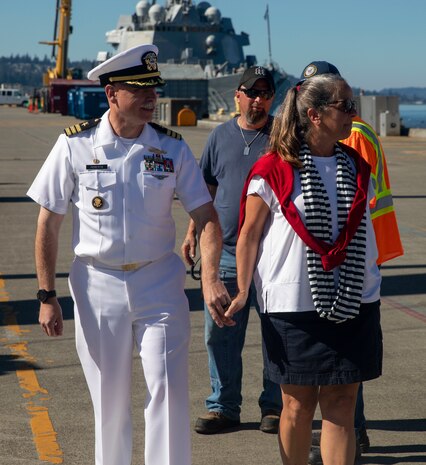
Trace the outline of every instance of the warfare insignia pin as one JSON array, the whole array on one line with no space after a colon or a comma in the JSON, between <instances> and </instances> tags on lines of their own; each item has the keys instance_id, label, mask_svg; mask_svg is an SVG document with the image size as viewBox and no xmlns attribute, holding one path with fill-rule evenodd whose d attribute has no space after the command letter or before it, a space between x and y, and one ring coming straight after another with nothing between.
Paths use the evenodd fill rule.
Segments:
<instances>
[{"instance_id":1,"label":"warfare insignia pin","mask_svg":"<svg viewBox=\"0 0 426 465\"><path fill-rule=\"evenodd\" d=\"M99 209L103 207L104 202L101 196L95 196L92 200L92 204L95 209Z\"/></svg>"},{"instance_id":2,"label":"warfare insignia pin","mask_svg":"<svg viewBox=\"0 0 426 465\"><path fill-rule=\"evenodd\" d=\"M154 154L163 155L167 154L167 151L164 151L164 150L149 146L147 149L148 150L154 153Z\"/></svg>"}]
</instances>

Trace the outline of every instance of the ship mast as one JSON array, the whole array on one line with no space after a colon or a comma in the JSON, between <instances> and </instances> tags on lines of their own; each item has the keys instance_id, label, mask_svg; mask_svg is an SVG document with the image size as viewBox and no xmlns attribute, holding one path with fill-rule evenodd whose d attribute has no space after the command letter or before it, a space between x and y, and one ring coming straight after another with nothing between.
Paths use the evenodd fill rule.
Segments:
<instances>
[{"instance_id":1,"label":"ship mast","mask_svg":"<svg viewBox=\"0 0 426 465\"><path fill-rule=\"evenodd\" d=\"M267 3L264 18L266 20L267 24L268 43L269 57L269 64L271 68L272 66L272 61L271 42L270 26L269 15L269 6Z\"/></svg>"}]
</instances>

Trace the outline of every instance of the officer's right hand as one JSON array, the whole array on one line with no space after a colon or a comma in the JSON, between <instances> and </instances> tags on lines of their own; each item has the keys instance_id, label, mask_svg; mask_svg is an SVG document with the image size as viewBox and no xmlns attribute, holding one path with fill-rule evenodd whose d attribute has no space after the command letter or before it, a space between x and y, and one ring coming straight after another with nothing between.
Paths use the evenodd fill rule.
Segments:
<instances>
[{"instance_id":1,"label":"officer's right hand","mask_svg":"<svg viewBox=\"0 0 426 465\"><path fill-rule=\"evenodd\" d=\"M203 298L205 303L214 322L221 328L225 326L235 326L235 321L225 315L226 310L231 302L231 299L223 282L218 279L211 283L208 281L203 281Z\"/></svg>"},{"instance_id":2,"label":"officer's right hand","mask_svg":"<svg viewBox=\"0 0 426 465\"><path fill-rule=\"evenodd\" d=\"M63 333L63 321L62 310L56 297L50 298L48 302L40 304L39 323L45 333L49 336L61 336Z\"/></svg>"},{"instance_id":3,"label":"officer's right hand","mask_svg":"<svg viewBox=\"0 0 426 465\"><path fill-rule=\"evenodd\" d=\"M194 259L196 255L197 243L197 238L195 233L187 233L187 234L182 244L181 249L181 253L184 260L189 266L193 266L195 263Z\"/></svg>"}]
</instances>

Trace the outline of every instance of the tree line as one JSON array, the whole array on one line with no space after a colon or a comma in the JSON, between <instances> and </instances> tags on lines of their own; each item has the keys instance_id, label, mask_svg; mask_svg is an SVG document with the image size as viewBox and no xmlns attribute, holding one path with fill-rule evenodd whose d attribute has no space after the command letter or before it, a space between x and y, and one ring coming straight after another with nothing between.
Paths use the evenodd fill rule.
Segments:
<instances>
[{"instance_id":1,"label":"tree line","mask_svg":"<svg viewBox=\"0 0 426 465\"><path fill-rule=\"evenodd\" d=\"M0 57L0 83L16 86L17 85L21 86L24 92L30 92L35 88L40 88L43 84L43 75L48 69L55 67L55 62L46 55L43 58L33 57L26 55L11 55L7 57L4 56ZM96 64L94 61L86 60L68 62L68 68L77 69L81 69L83 76Z\"/></svg>"},{"instance_id":2,"label":"tree line","mask_svg":"<svg viewBox=\"0 0 426 465\"><path fill-rule=\"evenodd\" d=\"M12 85L20 85L25 92L31 93L33 89L42 87L43 79L43 75L48 69L55 67L55 62L46 55L42 58L34 57L26 54L24 55L11 55L8 57L0 57L0 83ZM365 95L399 95L401 103L426 103L426 88L412 87L399 88L385 89L379 91L365 91ZM95 61L85 60L69 62L68 68L72 69L81 70L82 76L86 76L87 72L96 65ZM354 89L354 94L359 94L360 89Z\"/></svg>"}]
</instances>

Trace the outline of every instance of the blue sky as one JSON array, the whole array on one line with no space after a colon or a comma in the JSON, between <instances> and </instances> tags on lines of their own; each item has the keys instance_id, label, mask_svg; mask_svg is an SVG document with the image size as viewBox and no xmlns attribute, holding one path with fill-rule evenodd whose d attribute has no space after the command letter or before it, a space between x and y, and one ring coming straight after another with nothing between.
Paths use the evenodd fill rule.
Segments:
<instances>
[{"instance_id":1,"label":"blue sky","mask_svg":"<svg viewBox=\"0 0 426 465\"><path fill-rule=\"evenodd\" d=\"M255 54L259 63L264 64L268 58L267 26L263 16L269 3L272 57L287 73L298 76L305 65L312 60L326 60L334 63L351 85L369 90L379 90L389 87L426 86L426 60L423 53L426 43L426 0L355 0L307 0L300 2L285 0L209 0L210 4L220 9L223 16L232 18L235 32L247 32L250 36L251 45L245 48L245 54ZM52 52L49 46L37 44L41 40L52 40L56 0L3 0L7 7L0 16L0 57L27 53L41 57ZM70 38L69 59L95 59L98 51L109 50L105 40L105 32L115 28L119 14L133 14L137 0L74 0L72 15L73 33ZM163 6L166 0L156 0Z\"/></svg>"}]
</instances>

